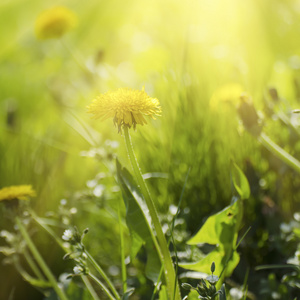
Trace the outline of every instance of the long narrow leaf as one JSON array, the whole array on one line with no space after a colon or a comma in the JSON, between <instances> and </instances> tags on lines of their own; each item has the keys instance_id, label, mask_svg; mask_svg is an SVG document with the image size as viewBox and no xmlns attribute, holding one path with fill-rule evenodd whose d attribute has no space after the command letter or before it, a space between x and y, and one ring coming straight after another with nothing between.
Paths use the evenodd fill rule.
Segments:
<instances>
[{"instance_id":1,"label":"long narrow leaf","mask_svg":"<svg viewBox=\"0 0 300 300\"><path fill-rule=\"evenodd\" d=\"M146 276L154 282L158 279L161 267L161 263L160 256L158 252L156 240L150 225L151 223L150 216L147 214L148 210L143 200L143 198L131 175L126 168L122 167L117 159L117 170L118 180L121 187L123 198L126 208L126 222L129 229L132 241L131 250L131 257L134 258L140 249L142 245L144 245L147 253Z\"/></svg>"}]
</instances>

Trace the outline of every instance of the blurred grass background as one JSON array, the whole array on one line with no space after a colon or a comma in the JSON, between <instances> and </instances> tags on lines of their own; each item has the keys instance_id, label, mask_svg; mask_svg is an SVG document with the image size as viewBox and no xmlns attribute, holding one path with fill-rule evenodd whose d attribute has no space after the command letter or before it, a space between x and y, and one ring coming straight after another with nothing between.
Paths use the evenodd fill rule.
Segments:
<instances>
[{"instance_id":1,"label":"blurred grass background","mask_svg":"<svg viewBox=\"0 0 300 300\"><path fill-rule=\"evenodd\" d=\"M21 184L32 184L38 195L32 203L39 216L50 210L56 210L61 198L69 199L78 191L86 190L86 184L100 172L107 172L107 156L103 157L102 163L91 158L82 156L82 151L87 151L92 147L107 147L107 140L118 141L120 146L113 152L129 167L122 138L110 121L92 121L86 113L86 107L98 93L121 87L141 89L144 85L146 92L160 100L163 111L162 117L131 133L142 171L168 173L169 179L149 179L150 187L161 213L167 212L170 204L177 204L187 171L191 168L183 206L191 208L186 222L188 231L193 235L203 222L204 218L228 205L232 194L230 178L230 164L231 158L244 170L251 184L252 197L246 205L245 224L254 224L259 218L258 232L252 234L254 241L270 229L260 223L270 219L257 217L265 208L267 217L271 214L271 219L278 214L282 220L288 220L299 207L299 181L293 172L262 148L252 136L243 130L236 114L239 91L245 91L252 95L256 108L263 110L268 87L275 86L287 104L281 108L289 111L299 107L300 29L300 1L293 0L281 1L277 0L251 1L226 0L180 1L175 0L157 1L95 1L47 1L1 0L0 8L0 187ZM43 41L36 38L34 32L35 21L40 12L55 5L64 5L77 14L78 26L61 38ZM118 252L107 257L113 238L109 238L110 219L88 213L90 204L77 202L77 206L84 210L78 213L77 222L84 227L96 226L94 236L103 235L102 250L97 246L99 256L117 264ZM298 140L276 120L265 118L265 131L296 157L300 151ZM0 292L6 297L15 286L15 299L20 299L23 288L36 293L20 280L12 268L1 267L0 276L6 287ZM48 259L58 273L63 271L57 260L60 254L58 250ZM0 228L9 228L13 225L1 215ZM48 241L41 238L40 243L46 252ZM266 197L271 200L272 205L266 204ZM113 179L107 186L114 186Z\"/></svg>"}]
</instances>

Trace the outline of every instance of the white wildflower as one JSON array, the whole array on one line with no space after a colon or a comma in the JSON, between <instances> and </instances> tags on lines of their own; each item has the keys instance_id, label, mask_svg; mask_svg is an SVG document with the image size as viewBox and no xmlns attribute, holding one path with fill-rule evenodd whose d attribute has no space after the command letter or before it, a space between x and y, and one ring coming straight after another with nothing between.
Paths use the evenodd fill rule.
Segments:
<instances>
[{"instance_id":1,"label":"white wildflower","mask_svg":"<svg viewBox=\"0 0 300 300\"><path fill-rule=\"evenodd\" d=\"M74 274L79 274L83 272L84 271L82 267L80 266L75 266L73 269Z\"/></svg>"},{"instance_id":2,"label":"white wildflower","mask_svg":"<svg viewBox=\"0 0 300 300\"><path fill-rule=\"evenodd\" d=\"M67 229L68 230L65 230L63 235L62 238L62 239L66 241L70 241L73 237L73 232L71 230Z\"/></svg>"}]
</instances>

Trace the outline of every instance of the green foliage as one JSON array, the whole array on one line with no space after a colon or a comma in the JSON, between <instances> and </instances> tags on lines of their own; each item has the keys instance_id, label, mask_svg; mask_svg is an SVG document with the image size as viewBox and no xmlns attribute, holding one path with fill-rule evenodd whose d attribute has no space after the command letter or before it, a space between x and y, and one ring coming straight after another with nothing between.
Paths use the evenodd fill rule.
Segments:
<instances>
[{"instance_id":1,"label":"green foliage","mask_svg":"<svg viewBox=\"0 0 300 300\"><path fill-rule=\"evenodd\" d=\"M168 299L168 294L166 288L166 287L167 286L163 285L160 290L159 295L159 300L168 300L169 298Z\"/></svg>"},{"instance_id":2,"label":"green foliage","mask_svg":"<svg viewBox=\"0 0 300 300\"><path fill-rule=\"evenodd\" d=\"M36 1L14 0L0 2L0 187L16 184L32 184L38 195L29 205L60 236L67 225L76 225L80 228L91 227L86 245L107 270L111 267L119 268L120 264L117 213L120 197L114 178L116 171L111 159L116 155L125 167L129 165L122 139L109 120L101 123L89 119L85 107L99 93L121 87L144 88L154 97L160 100L163 112L161 117L132 133L137 157L144 172L168 174L165 179L151 177L146 179L166 229L169 224L167 209L177 205L187 170L191 169L182 202L180 215L174 233L179 258L198 261L192 257L201 250L190 248L183 243L204 222L205 230L200 229L199 241L219 245L198 264L208 272L212 261L216 262L216 271L219 275L227 261L226 275L231 273L240 258L240 263L233 273L233 280L242 283L246 267L250 269L248 287L261 300L269 299L273 291L277 297L295 299L299 282L298 274L282 269L268 279L269 270L253 272L257 265L284 265L289 259L298 257L300 230L296 225L288 235L280 231L280 224L292 222L294 213L300 210L300 176L291 168L300 158L299 115L292 113L299 105L300 94L299 45L295 42L300 34L300 14L298 1L267 0L263 1L225 1L216 6L204 1L192 1L187 5L181 1L150 1L146 8L144 3L136 0L88 1L63 1L78 17L78 26L60 40L39 41L34 37L34 22L40 12L59 2L48 1ZM138 254L139 258L127 263L129 283L137 289L132 298L150 299L148 282L142 273L150 253L157 253L150 247L152 239L145 241L147 216L140 217L140 208L134 212L141 194L131 195L137 186L121 167L130 215L121 214L129 223L132 244L127 243L129 233L123 224L125 239L125 256ZM277 154L266 149L240 125L236 110L240 97L231 92L232 83L251 95L264 132L277 147ZM0 266L0 299L23 299L25 293L29 297L34 290L21 278L12 266ZM71 266L61 260L61 252L54 249L49 253L49 239L33 223L29 231L56 277ZM232 195L232 186L242 199L247 197L251 188L251 200L243 203L244 209L231 205L225 209L243 216L244 228L253 227L236 253L238 216L232 214L232 220L221 212ZM13 230L14 224L0 204L0 230ZM59 208L61 199L68 199L67 211L62 215ZM157 274L160 263L156 260L150 273ZM119 147L107 147L111 140L121 142ZM142 220L141 230L130 220ZM294 156L294 164L288 164L284 156L290 160ZM249 182L248 186L240 170L243 170ZM118 275L112 277L118 286ZM1 251L5 241L0 238ZM1 262L8 259L1 254ZM235 165L229 160L233 156Z\"/></svg>"},{"instance_id":3,"label":"green foliage","mask_svg":"<svg viewBox=\"0 0 300 300\"><path fill-rule=\"evenodd\" d=\"M70 280L68 283L66 290L66 293L69 298L73 300L89 300L91 296L88 291L89 290L84 289L80 289L78 288L78 284L73 281Z\"/></svg>"},{"instance_id":4,"label":"green foliage","mask_svg":"<svg viewBox=\"0 0 300 300\"><path fill-rule=\"evenodd\" d=\"M131 175L126 168L122 167L117 159L117 168L118 180L122 190L122 193L126 208L126 220L131 236L132 245L131 248L131 258L134 259L143 244L145 246L147 253L146 276L154 282L158 279L161 268L161 262L155 246L154 237L151 228L149 217L147 214L148 209L146 207L142 196Z\"/></svg>"},{"instance_id":5,"label":"green foliage","mask_svg":"<svg viewBox=\"0 0 300 300\"><path fill-rule=\"evenodd\" d=\"M226 299L226 294L225 285L223 284L221 288L221 292L219 296L219 300L226 300L227 298Z\"/></svg>"},{"instance_id":6,"label":"green foliage","mask_svg":"<svg viewBox=\"0 0 300 300\"><path fill-rule=\"evenodd\" d=\"M200 229L187 243L190 245L204 244L205 243L215 245L215 249L198 262L182 264L179 265L183 268L205 273L214 272L217 265L218 268L218 275L222 278L230 276L239 262L240 258L236 250L238 246L237 242L238 234L240 228L243 215L243 199L250 197L250 189L248 181L245 175L236 164L233 164L233 183L241 198L233 198L232 204L221 211L209 217ZM222 279L218 284L221 288Z\"/></svg>"},{"instance_id":7,"label":"green foliage","mask_svg":"<svg viewBox=\"0 0 300 300\"><path fill-rule=\"evenodd\" d=\"M215 269L215 265L214 261L211 265L211 270L212 274L206 277L206 279L201 278L199 282L196 287L191 286L190 284L184 283L182 285L183 288L187 290L196 290L199 295L199 299L208 300L215 300L216 298L223 299L227 297L226 296L224 284L222 285L220 290L217 290L216 286L220 278L218 276L214 275L213 274L213 273Z\"/></svg>"},{"instance_id":8,"label":"green foliage","mask_svg":"<svg viewBox=\"0 0 300 300\"><path fill-rule=\"evenodd\" d=\"M232 163L231 172L232 176L232 180L235 188L239 195L239 196L242 200L247 199L250 197L250 188L249 183L245 175L239 167L233 162Z\"/></svg>"},{"instance_id":9,"label":"green foliage","mask_svg":"<svg viewBox=\"0 0 300 300\"><path fill-rule=\"evenodd\" d=\"M122 299L123 300L129 300L131 295L134 293L134 289L132 288L128 290L123 294Z\"/></svg>"},{"instance_id":10,"label":"green foliage","mask_svg":"<svg viewBox=\"0 0 300 300\"><path fill-rule=\"evenodd\" d=\"M197 300L199 299L199 295L196 290L191 290L189 293L188 298L186 299L191 300Z\"/></svg>"},{"instance_id":11,"label":"green foliage","mask_svg":"<svg viewBox=\"0 0 300 300\"><path fill-rule=\"evenodd\" d=\"M239 256L236 250L236 244L242 216L243 215L242 208L242 201L238 198L234 203L215 215L209 217L199 231L187 243L190 245L195 245L205 243L216 245L216 248L205 257L198 262L185 264L181 262L180 266L184 268L196 271L203 272L209 274L212 262L215 262L218 274L222 274L225 269L224 276L230 276L239 261Z\"/></svg>"}]
</instances>

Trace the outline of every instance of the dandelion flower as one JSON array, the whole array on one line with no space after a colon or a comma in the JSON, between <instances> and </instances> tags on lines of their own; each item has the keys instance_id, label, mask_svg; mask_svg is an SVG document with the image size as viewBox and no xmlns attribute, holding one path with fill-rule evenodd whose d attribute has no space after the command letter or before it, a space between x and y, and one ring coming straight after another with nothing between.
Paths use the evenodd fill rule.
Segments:
<instances>
[{"instance_id":1,"label":"dandelion flower","mask_svg":"<svg viewBox=\"0 0 300 300\"><path fill-rule=\"evenodd\" d=\"M243 87L240 85L236 83L231 83L224 85L217 89L210 100L210 106L212 110L217 110L221 108L219 107L224 105L222 104L231 104L235 105L239 102L239 98L241 94L243 91Z\"/></svg>"},{"instance_id":2,"label":"dandelion flower","mask_svg":"<svg viewBox=\"0 0 300 300\"><path fill-rule=\"evenodd\" d=\"M13 186L7 187L0 189L0 201L11 200L16 200L14 199L21 200L28 200L28 198L36 195L35 191L33 190L31 185L20 185L18 186Z\"/></svg>"},{"instance_id":3,"label":"dandelion flower","mask_svg":"<svg viewBox=\"0 0 300 300\"><path fill-rule=\"evenodd\" d=\"M46 39L59 38L76 25L77 21L76 15L71 11L67 8L62 6L56 6L42 12L38 17L35 24L35 31L37 38L42 39Z\"/></svg>"},{"instance_id":4,"label":"dandelion flower","mask_svg":"<svg viewBox=\"0 0 300 300\"><path fill-rule=\"evenodd\" d=\"M118 90L102 94L95 99L93 101L88 107L88 113L94 114L93 118L103 120L110 118L113 118L114 124L118 126L120 132L123 125L131 128L132 125L135 128L137 124L143 125L148 123L144 117L145 115L155 119L155 115L159 116L161 112L160 104L158 99L150 97L144 90L136 90L125 88L120 88Z\"/></svg>"}]
</instances>

